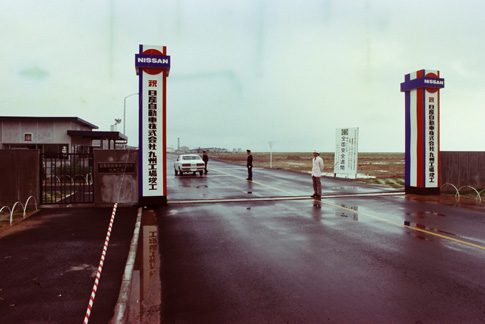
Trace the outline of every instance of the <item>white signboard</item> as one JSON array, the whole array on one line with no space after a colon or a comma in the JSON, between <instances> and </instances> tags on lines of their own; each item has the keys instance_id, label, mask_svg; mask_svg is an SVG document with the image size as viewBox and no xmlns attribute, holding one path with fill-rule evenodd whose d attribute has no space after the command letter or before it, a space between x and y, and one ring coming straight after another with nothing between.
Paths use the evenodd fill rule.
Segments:
<instances>
[{"instance_id":1,"label":"white signboard","mask_svg":"<svg viewBox=\"0 0 485 324\"><path fill-rule=\"evenodd\" d=\"M334 173L346 174L350 174L357 175L358 159L358 140L359 128L337 128L336 131L336 146L334 164Z\"/></svg>"}]
</instances>

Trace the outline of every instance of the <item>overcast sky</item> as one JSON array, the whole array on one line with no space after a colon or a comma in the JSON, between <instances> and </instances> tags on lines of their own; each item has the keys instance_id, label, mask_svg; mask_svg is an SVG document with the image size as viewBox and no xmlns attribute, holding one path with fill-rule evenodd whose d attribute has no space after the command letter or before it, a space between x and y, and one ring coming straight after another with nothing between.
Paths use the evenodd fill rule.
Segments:
<instances>
[{"instance_id":1,"label":"overcast sky","mask_svg":"<svg viewBox=\"0 0 485 324\"><path fill-rule=\"evenodd\" d=\"M140 44L166 46L171 62L167 99L167 145L176 148L179 137L181 145L191 147L251 148L255 151L269 151L269 142L273 141L273 151L335 151L335 128L359 127L360 137L359 150L363 152L404 152L404 94L399 91L405 74L422 69L439 70L446 83L441 92L441 150L485 150L483 135L485 108L482 103L485 92L485 25L483 1L419 0L306 0L294 1L272 0L24 0L1 0L0 5L0 37L2 45L0 55L0 111L3 116L66 116L79 117L98 126L100 130L109 130L117 117L123 119L124 98L138 91L138 77L135 72L134 59ZM137 146L137 95L126 98L126 132L131 144ZM123 121L117 129L123 131Z\"/></svg>"}]
</instances>

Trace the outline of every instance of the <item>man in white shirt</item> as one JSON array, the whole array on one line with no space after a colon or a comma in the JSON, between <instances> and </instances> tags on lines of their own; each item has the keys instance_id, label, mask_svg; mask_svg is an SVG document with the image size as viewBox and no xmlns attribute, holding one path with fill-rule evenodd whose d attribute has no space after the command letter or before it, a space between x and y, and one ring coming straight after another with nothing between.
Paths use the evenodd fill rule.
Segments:
<instances>
[{"instance_id":1,"label":"man in white shirt","mask_svg":"<svg viewBox=\"0 0 485 324\"><path fill-rule=\"evenodd\" d=\"M314 194L310 197L317 199L321 199L321 172L322 174L324 168L324 164L322 159L319 155L319 152L315 150L314 153L314 158L312 159L313 163L312 171L312 175Z\"/></svg>"}]
</instances>

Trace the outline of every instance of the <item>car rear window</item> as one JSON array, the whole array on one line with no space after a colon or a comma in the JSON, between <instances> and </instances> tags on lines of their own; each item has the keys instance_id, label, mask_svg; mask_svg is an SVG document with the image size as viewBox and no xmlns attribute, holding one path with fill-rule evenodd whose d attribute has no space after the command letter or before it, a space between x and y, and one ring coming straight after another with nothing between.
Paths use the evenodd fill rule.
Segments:
<instances>
[{"instance_id":1,"label":"car rear window","mask_svg":"<svg viewBox=\"0 0 485 324\"><path fill-rule=\"evenodd\" d=\"M200 160L200 157L196 156L183 156L182 159L185 160Z\"/></svg>"}]
</instances>

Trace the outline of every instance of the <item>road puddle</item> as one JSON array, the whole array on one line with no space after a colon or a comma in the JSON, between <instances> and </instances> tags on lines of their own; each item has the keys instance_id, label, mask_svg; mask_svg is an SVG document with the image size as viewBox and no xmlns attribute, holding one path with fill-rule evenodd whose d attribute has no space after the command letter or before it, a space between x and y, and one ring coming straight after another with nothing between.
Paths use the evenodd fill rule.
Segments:
<instances>
[{"instance_id":1,"label":"road puddle","mask_svg":"<svg viewBox=\"0 0 485 324\"><path fill-rule=\"evenodd\" d=\"M161 297L161 286L159 268L160 270L160 259L158 241L158 229L155 212L151 210L144 210L142 216L139 240L134 269L131 284L131 289L127 312L127 323L160 323Z\"/></svg>"}]
</instances>

